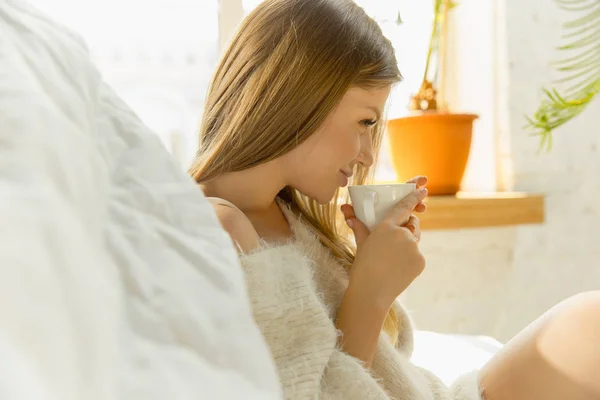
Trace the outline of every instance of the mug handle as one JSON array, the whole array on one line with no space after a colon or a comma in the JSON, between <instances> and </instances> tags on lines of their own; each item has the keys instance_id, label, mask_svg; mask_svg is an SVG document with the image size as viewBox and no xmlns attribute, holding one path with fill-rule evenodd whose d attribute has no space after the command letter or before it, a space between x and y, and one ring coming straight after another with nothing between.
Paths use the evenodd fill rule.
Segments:
<instances>
[{"instance_id":1,"label":"mug handle","mask_svg":"<svg viewBox=\"0 0 600 400\"><path fill-rule=\"evenodd\" d=\"M376 221L375 210L375 206L377 194L375 191L367 191L364 196L363 207L364 214L366 221L365 221L368 228L371 229L375 225Z\"/></svg>"}]
</instances>

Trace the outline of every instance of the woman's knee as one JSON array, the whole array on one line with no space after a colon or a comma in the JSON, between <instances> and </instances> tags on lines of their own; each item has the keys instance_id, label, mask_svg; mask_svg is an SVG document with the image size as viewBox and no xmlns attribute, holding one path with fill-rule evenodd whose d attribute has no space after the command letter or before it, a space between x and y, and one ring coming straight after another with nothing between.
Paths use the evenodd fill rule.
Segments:
<instances>
[{"instance_id":1,"label":"woman's knee","mask_svg":"<svg viewBox=\"0 0 600 400\"><path fill-rule=\"evenodd\" d=\"M600 290L594 290L590 291L582 292L575 295L570 298L571 301L576 304L580 304L586 307L591 307L597 309L597 307L600 307Z\"/></svg>"},{"instance_id":2,"label":"woman's knee","mask_svg":"<svg viewBox=\"0 0 600 400\"><path fill-rule=\"evenodd\" d=\"M560 340L564 344L571 343L577 339L585 339L595 337L600 333L600 291L589 291L580 293L569 298L552 309L545 323L541 333L541 340L545 338L547 339ZM599 348L600 352L600 346L593 346Z\"/></svg>"},{"instance_id":3,"label":"woman's knee","mask_svg":"<svg viewBox=\"0 0 600 400\"><path fill-rule=\"evenodd\" d=\"M600 291L592 291L576 295L561 303L546 322L537 337L536 346L540 356L548 363L571 377L588 385L594 384L596 390L600 389L600 344L597 340L600 336Z\"/></svg>"},{"instance_id":4,"label":"woman's knee","mask_svg":"<svg viewBox=\"0 0 600 400\"><path fill-rule=\"evenodd\" d=\"M600 398L600 346L597 339L600 335L600 291L579 294L560 303L511 341L481 370L480 379L488 399L493 400L556 399L584 400Z\"/></svg>"},{"instance_id":5,"label":"woman's knee","mask_svg":"<svg viewBox=\"0 0 600 400\"><path fill-rule=\"evenodd\" d=\"M568 326L578 327L585 330L586 332L591 331L598 333L600 328L600 291L589 291L580 293L569 298L560 304L554 319L553 323L564 323Z\"/></svg>"}]
</instances>

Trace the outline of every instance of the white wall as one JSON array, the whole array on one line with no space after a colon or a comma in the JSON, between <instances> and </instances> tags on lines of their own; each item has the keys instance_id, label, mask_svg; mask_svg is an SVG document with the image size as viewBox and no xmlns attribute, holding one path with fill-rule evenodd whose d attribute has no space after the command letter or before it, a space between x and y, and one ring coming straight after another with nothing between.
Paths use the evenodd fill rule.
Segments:
<instances>
[{"instance_id":1,"label":"white wall","mask_svg":"<svg viewBox=\"0 0 600 400\"><path fill-rule=\"evenodd\" d=\"M539 139L528 136L523 116L535 110L541 98L540 88L556 77L548 64L559 55L554 50L559 41L560 23L567 17L552 0L502 0L506 11L502 21L506 31L506 70L499 74L507 77L506 91L501 94L508 106L505 136L501 138L503 143L510 143L511 157L503 149L504 170L513 171L506 181L513 182L516 190L546 193L547 223L538 226L425 233L421 246L428 259L428 269L407 292L404 300L420 329L490 335L506 341L551 306L569 296L585 290L600 289L600 146L600 101L596 100L585 113L556 133L553 150L547 154L537 154Z\"/></svg>"}]
</instances>

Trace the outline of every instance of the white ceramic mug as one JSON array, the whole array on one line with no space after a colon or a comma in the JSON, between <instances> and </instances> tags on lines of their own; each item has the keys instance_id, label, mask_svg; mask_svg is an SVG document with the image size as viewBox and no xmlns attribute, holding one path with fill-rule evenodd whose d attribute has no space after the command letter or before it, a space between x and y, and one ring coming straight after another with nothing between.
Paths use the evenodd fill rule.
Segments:
<instances>
[{"instance_id":1,"label":"white ceramic mug","mask_svg":"<svg viewBox=\"0 0 600 400\"><path fill-rule=\"evenodd\" d=\"M383 220L388 213L404 198L416 190L416 184L412 183L405 183L403 184L369 185L349 186L349 192L356 217L370 229L372 229Z\"/></svg>"}]
</instances>

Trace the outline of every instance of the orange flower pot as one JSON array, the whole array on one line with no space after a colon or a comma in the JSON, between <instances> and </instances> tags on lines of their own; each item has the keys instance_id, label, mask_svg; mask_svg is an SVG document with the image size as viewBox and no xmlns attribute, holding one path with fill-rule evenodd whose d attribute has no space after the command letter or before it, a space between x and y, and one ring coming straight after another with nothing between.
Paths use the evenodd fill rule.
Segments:
<instances>
[{"instance_id":1,"label":"orange flower pot","mask_svg":"<svg viewBox=\"0 0 600 400\"><path fill-rule=\"evenodd\" d=\"M464 174L470 151L473 127L473 121L479 117L473 114L461 114L434 112L425 112L420 114L392 120L388 122L387 128L393 164L397 175L398 181L402 182L418 175L426 175L429 180L428 187L430 195L453 195L459 190Z\"/></svg>"}]
</instances>

